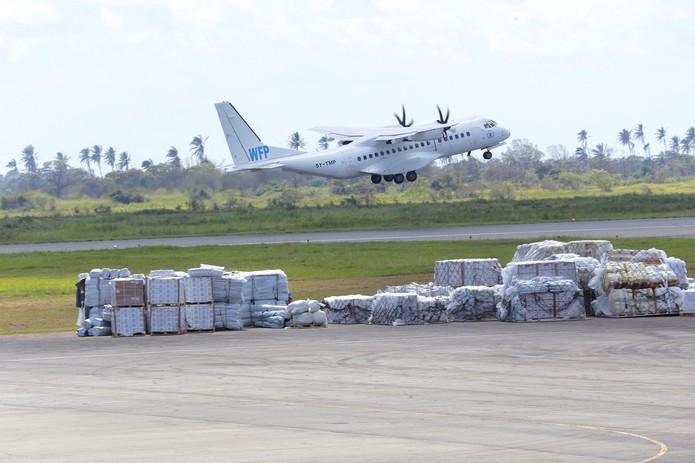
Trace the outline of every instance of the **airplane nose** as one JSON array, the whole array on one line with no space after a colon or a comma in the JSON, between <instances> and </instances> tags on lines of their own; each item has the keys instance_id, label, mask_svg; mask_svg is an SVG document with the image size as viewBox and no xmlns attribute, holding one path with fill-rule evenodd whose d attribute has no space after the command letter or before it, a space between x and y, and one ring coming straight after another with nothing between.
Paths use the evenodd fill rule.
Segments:
<instances>
[{"instance_id":1,"label":"airplane nose","mask_svg":"<svg viewBox=\"0 0 695 463\"><path fill-rule=\"evenodd\" d=\"M503 127L500 127L500 130L502 135L502 139L505 140L510 137L511 133L509 130Z\"/></svg>"}]
</instances>

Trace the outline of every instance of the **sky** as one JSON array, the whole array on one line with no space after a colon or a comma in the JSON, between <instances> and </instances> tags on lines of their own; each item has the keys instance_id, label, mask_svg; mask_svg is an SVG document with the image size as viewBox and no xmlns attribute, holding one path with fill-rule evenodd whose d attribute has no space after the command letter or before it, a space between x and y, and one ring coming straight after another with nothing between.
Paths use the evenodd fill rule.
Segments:
<instances>
[{"instance_id":1,"label":"sky","mask_svg":"<svg viewBox=\"0 0 695 463\"><path fill-rule=\"evenodd\" d=\"M393 114L403 106L416 123L433 122L437 117L436 105L450 108L452 119L479 116L491 118L512 131L511 139L527 139L544 151L550 145L564 145L574 153L579 130L588 130L590 147L603 142L622 155L626 150L618 141L618 132L643 124L654 152L656 129L666 127L668 136L682 136L695 122L692 100L695 71L695 3L691 0L451 0L383 0L377 1L279 0L0 0L0 173L11 159L20 160L22 148L34 144L40 165L61 152L71 157L70 164L78 167L79 150L95 144L128 152L137 167L146 158L162 163L171 145L188 159L191 139L199 134L207 138L205 153L216 165L229 166L231 162L213 103L229 100L268 145L286 146L291 133L298 130L312 151L321 135L307 130L314 126L370 127L396 124Z\"/></svg>"}]
</instances>

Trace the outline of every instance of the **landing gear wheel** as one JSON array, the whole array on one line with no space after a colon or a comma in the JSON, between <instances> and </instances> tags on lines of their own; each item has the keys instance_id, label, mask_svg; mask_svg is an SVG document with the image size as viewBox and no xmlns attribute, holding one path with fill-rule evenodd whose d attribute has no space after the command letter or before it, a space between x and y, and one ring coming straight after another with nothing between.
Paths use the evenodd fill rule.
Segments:
<instances>
[{"instance_id":1,"label":"landing gear wheel","mask_svg":"<svg viewBox=\"0 0 695 463\"><path fill-rule=\"evenodd\" d=\"M409 171L411 172L407 172L405 178L410 182L414 182L417 178L417 173L414 171Z\"/></svg>"},{"instance_id":2,"label":"landing gear wheel","mask_svg":"<svg viewBox=\"0 0 695 463\"><path fill-rule=\"evenodd\" d=\"M377 184L381 183L382 178L381 175L380 175L375 174L371 175L371 180L373 184Z\"/></svg>"},{"instance_id":3,"label":"landing gear wheel","mask_svg":"<svg viewBox=\"0 0 695 463\"><path fill-rule=\"evenodd\" d=\"M401 184L404 182L405 178L403 174L395 174L393 179L396 184Z\"/></svg>"},{"instance_id":4,"label":"landing gear wheel","mask_svg":"<svg viewBox=\"0 0 695 463\"><path fill-rule=\"evenodd\" d=\"M392 182L394 180L394 176L392 175L384 175L383 177L384 181L388 182Z\"/></svg>"},{"instance_id":5,"label":"landing gear wheel","mask_svg":"<svg viewBox=\"0 0 695 463\"><path fill-rule=\"evenodd\" d=\"M489 151L485 151L483 154L483 158L487 160L491 159L492 157L492 153Z\"/></svg>"}]
</instances>

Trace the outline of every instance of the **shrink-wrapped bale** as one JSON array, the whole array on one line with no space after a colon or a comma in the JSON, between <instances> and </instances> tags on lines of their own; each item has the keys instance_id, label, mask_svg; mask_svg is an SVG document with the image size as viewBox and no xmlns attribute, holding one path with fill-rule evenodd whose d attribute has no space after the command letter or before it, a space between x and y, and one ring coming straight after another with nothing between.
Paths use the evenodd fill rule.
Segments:
<instances>
[{"instance_id":1,"label":"shrink-wrapped bale","mask_svg":"<svg viewBox=\"0 0 695 463\"><path fill-rule=\"evenodd\" d=\"M642 262L616 262L610 261L605 263L601 268L597 270L595 277L590 281L589 286L600 294L607 292L611 289L618 289L622 288L635 289L651 288L660 286L664 287L671 286L680 286L680 280L669 264L648 265Z\"/></svg>"},{"instance_id":2,"label":"shrink-wrapped bale","mask_svg":"<svg viewBox=\"0 0 695 463\"><path fill-rule=\"evenodd\" d=\"M683 290L688 289L689 284L688 280L686 264L683 260L673 257L667 257L665 263L669 266L676 276L679 282L679 287Z\"/></svg>"},{"instance_id":3,"label":"shrink-wrapped bale","mask_svg":"<svg viewBox=\"0 0 695 463\"><path fill-rule=\"evenodd\" d=\"M560 277L546 276L544 277L537 277L531 280L515 280L513 284L504 286L503 301L498 305L497 316L501 321L528 321L582 318L586 316L583 293L579 289L574 280L564 279Z\"/></svg>"},{"instance_id":4,"label":"shrink-wrapped bale","mask_svg":"<svg viewBox=\"0 0 695 463\"><path fill-rule=\"evenodd\" d=\"M420 296L429 297L436 297L441 296L448 297L450 293L455 289L451 286L438 286L433 283L422 284L414 283L398 286L389 286L379 290L378 293L414 293Z\"/></svg>"},{"instance_id":5,"label":"shrink-wrapped bale","mask_svg":"<svg viewBox=\"0 0 695 463\"><path fill-rule=\"evenodd\" d=\"M449 286L454 288L464 286L493 286L501 283L501 273L502 269L497 259L460 259L439 261L435 262L434 273L434 285L444 287Z\"/></svg>"},{"instance_id":6,"label":"shrink-wrapped bale","mask_svg":"<svg viewBox=\"0 0 695 463\"><path fill-rule=\"evenodd\" d=\"M147 283L147 302L152 305L176 305L184 303L183 290L183 278L174 276L175 277L148 278Z\"/></svg>"},{"instance_id":7,"label":"shrink-wrapped bale","mask_svg":"<svg viewBox=\"0 0 695 463\"><path fill-rule=\"evenodd\" d=\"M244 302L243 293L244 284L246 283L246 279L238 272L225 272L221 278L214 278L213 283L214 295L215 301L226 302L233 304L240 304Z\"/></svg>"},{"instance_id":8,"label":"shrink-wrapped bale","mask_svg":"<svg viewBox=\"0 0 695 463\"><path fill-rule=\"evenodd\" d=\"M543 241L518 245L511 262L516 263L530 261L540 261L554 254L559 254L567 252L565 243L552 240L545 240Z\"/></svg>"},{"instance_id":9,"label":"shrink-wrapped bale","mask_svg":"<svg viewBox=\"0 0 695 463\"><path fill-rule=\"evenodd\" d=\"M184 307L187 330L199 330L203 331L214 330L215 326L215 319L214 321L215 312L213 303L206 304L186 304Z\"/></svg>"},{"instance_id":10,"label":"shrink-wrapped bale","mask_svg":"<svg viewBox=\"0 0 695 463\"><path fill-rule=\"evenodd\" d=\"M213 302L212 283L212 277L189 277L183 279L184 293L184 301L187 303L209 303Z\"/></svg>"},{"instance_id":11,"label":"shrink-wrapped bale","mask_svg":"<svg viewBox=\"0 0 695 463\"><path fill-rule=\"evenodd\" d=\"M436 296L432 297L422 296L418 296L418 305L417 316L422 323L426 324L443 323L447 323L450 321L448 313L449 297L443 296Z\"/></svg>"},{"instance_id":12,"label":"shrink-wrapped bale","mask_svg":"<svg viewBox=\"0 0 695 463\"><path fill-rule=\"evenodd\" d=\"M215 323L216 329L233 330L240 330L243 328L243 324L241 316L241 312L242 304L238 304L225 302L215 302Z\"/></svg>"},{"instance_id":13,"label":"shrink-wrapped bale","mask_svg":"<svg viewBox=\"0 0 695 463\"><path fill-rule=\"evenodd\" d=\"M333 324L361 324L368 323L371 316L371 304L374 297L363 295L348 295L344 296L334 296L328 297L323 300L328 323Z\"/></svg>"},{"instance_id":14,"label":"shrink-wrapped bale","mask_svg":"<svg viewBox=\"0 0 695 463\"><path fill-rule=\"evenodd\" d=\"M195 268L189 268L187 273L189 277L207 277L211 278L216 277L222 277L224 273L224 268L222 267L204 264L199 267Z\"/></svg>"},{"instance_id":15,"label":"shrink-wrapped bale","mask_svg":"<svg viewBox=\"0 0 695 463\"><path fill-rule=\"evenodd\" d=\"M151 306L149 309L149 325L150 333L182 333L185 320L185 316L181 307L182 306Z\"/></svg>"},{"instance_id":16,"label":"shrink-wrapped bale","mask_svg":"<svg viewBox=\"0 0 695 463\"><path fill-rule=\"evenodd\" d=\"M447 307L450 322L451 321L469 321L488 320L495 319L497 315L496 310L497 305L501 300L501 285L491 287L483 286L466 286L458 288L451 293Z\"/></svg>"},{"instance_id":17,"label":"shrink-wrapped bale","mask_svg":"<svg viewBox=\"0 0 695 463\"><path fill-rule=\"evenodd\" d=\"M291 317L291 326L325 326L328 321L326 314L321 308L323 306L317 301L308 299L304 301L297 301L292 303L287 306L287 310Z\"/></svg>"},{"instance_id":18,"label":"shrink-wrapped bale","mask_svg":"<svg viewBox=\"0 0 695 463\"><path fill-rule=\"evenodd\" d=\"M418 298L417 294L397 293L382 293L374 296L371 306L371 310L372 314L369 322L373 324L390 325L400 325L421 324L425 323L418 316Z\"/></svg>"},{"instance_id":19,"label":"shrink-wrapped bale","mask_svg":"<svg viewBox=\"0 0 695 463\"><path fill-rule=\"evenodd\" d=\"M146 334L146 315L144 307L117 307L111 307L112 317L112 326L113 334L117 336L133 336L137 334Z\"/></svg>"},{"instance_id":20,"label":"shrink-wrapped bale","mask_svg":"<svg viewBox=\"0 0 695 463\"><path fill-rule=\"evenodd\" d=\"M267 301L272 300L285 303L289 300L289 292L287 276L282 270L264 270L266 271L244 272L239 272L246 280L242 292L244 301L254 302L261 300Z\"/></svg>"}]
</instances>

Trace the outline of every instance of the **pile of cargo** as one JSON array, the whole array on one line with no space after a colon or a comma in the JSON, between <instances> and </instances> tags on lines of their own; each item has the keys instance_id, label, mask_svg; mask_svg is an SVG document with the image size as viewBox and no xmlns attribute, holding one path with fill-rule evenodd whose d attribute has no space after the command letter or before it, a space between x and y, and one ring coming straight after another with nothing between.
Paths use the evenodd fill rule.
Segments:
<instances>
[{"instance_id":1,"label":"pile of cargo","mask_svg":"<svg viewBox=\"0 0 695 463\"><path fill-rule=\"evenodd\" d=\"M286 312L281 324L277 316L285 309L290 297L286 275L280 269L254 272L226 272L223 267L202 265L187 272L177 272L173 270L154 270L146 277L142 275L131 275L128 269L97 269L79 276L78 288L82 289L77 323L79 336L102 336L106 335L127 336L142 334L182 334L192 331L239 330L246 326L283 328L289 317Z\"/></svg>"},{"instance_id":2,"label":"pile of cargo","mask_svg":"<svg viewBox=\"0 0 695 463\"><path fill-rule=\"evenodd\" d=\"M596 315L611 317L623 317L679 313L683 304L683 290L688 288L687 272L683 261L666 255L664 251L655 249L643 250L622 250L613 250L607 253L601 266L588 285L597 293L597 298L592 304Z\"/></svg>"},{"instance_id":3,"label":"pile of cargo","mask_svg":"<svg viewBox=\"0 0 695 463\"><path fill-rule=\"evenodd\" d=\"M308 327L312 326L317 327L326 327L328 323L327 314L322 309L322 304L315 300L307 300L291 302L287 307L287 310L291 318L291 327Z\"/></svg>"}]
</instances>

